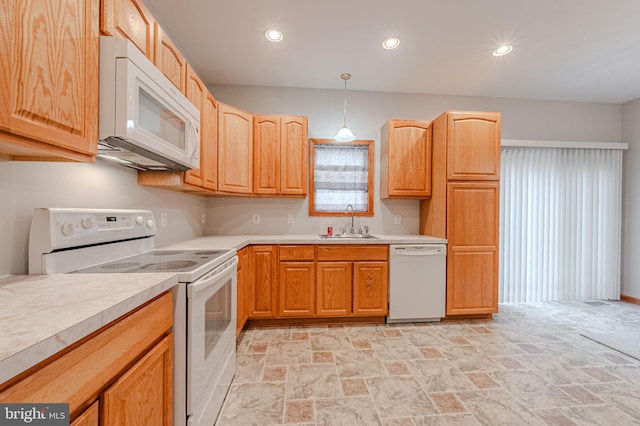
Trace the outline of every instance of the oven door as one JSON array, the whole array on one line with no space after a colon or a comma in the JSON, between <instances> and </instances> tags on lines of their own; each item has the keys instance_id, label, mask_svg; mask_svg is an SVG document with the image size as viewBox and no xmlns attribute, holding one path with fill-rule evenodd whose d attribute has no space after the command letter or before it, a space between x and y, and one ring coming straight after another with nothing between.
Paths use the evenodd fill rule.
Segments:
<instances>
[{"instance_id":1,"label":"oven door","mask_svg":"<svg viewBox=\"0 0 640 426\"><path fill-rule=\"evenodd\" d=\"M204 277L187 286L187 412L189 425L211 425L217 416L235 371L235 332L237 301L237 255L233 257Z\"/></svg>"}]
</instances>

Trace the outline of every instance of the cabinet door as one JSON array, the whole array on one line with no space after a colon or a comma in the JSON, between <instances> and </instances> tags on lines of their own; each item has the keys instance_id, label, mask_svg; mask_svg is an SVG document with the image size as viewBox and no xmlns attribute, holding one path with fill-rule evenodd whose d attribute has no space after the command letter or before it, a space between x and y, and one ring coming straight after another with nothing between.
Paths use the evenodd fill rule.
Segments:
<instances>
[{"instance_id":1,"label":"cabinet door","mask_svg":"<svg viewBox=\"0 0 640 426\"><path fill-rule=\"evenodd\" d=\"M318 317L341 316L350 316L352 312L352 294L353 266L352 262L319 262L316 264L317 270L316 297L316 314Z\"/></svg>"},{"instance_id":2,"label":"cabinet door","mask_svg":"<svg viewBox=\"0 0 640 426\"><path fill-rule=\"evenodd\" d=\"M204 147L205 143L205 132L203 128L203 107L208 91L206 87L195 72L192 67L187 64L186 96L196 107L201 114L200 145L200 158L201 164L200 168L187 170L185 173L185 182L196 186L203 187L202 172L202 167L203 157L202 152L207 149Z\"/></svg>"},{"instance_id":3,"label":"cabinet door","mask_svg":"<svg viewBox=\"0 0 640 426\"><path fill-rule=\"evenodd\" d=\"M314 303L315 305L315 262L281 262L279 270L279 292L278 315L281 317L309 317L314 316L315 310Z\"/></svg>"},{"instance_id":4,"label":"cabinet door","mask_svg":"<svg viewBox=\"0 0 640 426\"><path fill-rule=\"evenodd\" d=\"M499 220L499 182L472 182L468 183L448 183L447 205L448 215L447 233L449 241L448 246L447 277L447 315L487 314L497 312L498 286L498 242Z\"/></svg>"},{"instance_id":5,"label":"cabinet door","mask_svg":"<svg viewBox=\"0 0 640 426\"><path fill-rule=\"evenodd\" d=\"M186 90L185 86L187 81L187 65L185 59L175 45L156 21L155 26L155 31L156 35L155 40L154 59L154 63L159 70L176 86L180 92L184 94Z\"/></svg>"},{"instance_id":6,"label":"cabinet door","mask_svg":"<svg viewBox=\"0 0 640 426\"><path fill-rule=\"evenodd\" d=\"M70 426L99 426L99 401L96 401L73 421L70 424Z\"/></svg>"},{"instance_id":7,"label":"cabinet door","mask_svg":"<svg viewBox=\"0 0 640 426\"><path fill-rule=\"evenodd\" d=\"M154 40L155 20L149 10L147 9L142 0L101 0L101 5L100 28L103 34L111 36L116 36L128 39L135 45L152 61L154 60Z\"/></svg>"},{"instance_id":8,"label":"cabinet door","mask_svg":"<svg viewBox=\"0 0 640 426\"><path fill-rule=\"evenodd\" d=\"M292 195L303 196L307 194L308 140L308 121L307 117L283 116L282 121L280 140L280 150L281 154L279 159L280 163L280 194L285 195Z\"/></svg>"},{"instance_id":9,"label":"cabinet door","mask_svg":"<svg viewBox=\"0 0 640 426\"><path fill-rule=\"evenodd\" d=\"M462 112L449 112L447 120L447 179L452 180L499 180L500 156L500 113Z\"/></svg>"},{"instance_id":10,"label":"cabinet door","mask_svg":"<svg viewBox=\"0 0 640 426\"><path fill-rule=\"evenodd\" d=\"M237 270L237 319L236 336L238 336L242 330L248 318L250 289L249 284L248 275L250 271L249 260L249 248L243 248L237 252L239 260Z\"/></svg>"},{"instance_id":11,"label":"cabinet door","mask_svg":"<svg viewBox=\"0 0 640 426\"><path fill-rule=\"evenodd\" d=\"M353 290L353 314L360 316L374 316L387 315L388 311L388 262L355 262L354 267Z\"/></svg>"},{"instance_id":12,"label":"cabinet door","mask_svg":"<svg viewBox=\"0 0 640 426\"><path fill-rule=\"evenodd\" d=\"M202 185L207 189L214 191L217 189L217 178L218 166L217 158L218 136L218 127L217 102L211 93L207 91L203 106L201 117L201 136L202 140L201 149L201 171Z\"/></svg>"},{"instance_id":13,"label":"cabinet door","mask_svg":"<svg viewBox=\"0 0 640 426\"><path fill-rule=\"evenodd\" d=\"M62 157L85 161L93 161L97 149L98 99L99 17L98 0L42 0L38 1L16 0L3 0L0 4L0 55L0 137L6 144L1 144L0 152L10 158L39 158Z\"/></svg>"},{"instance_id":14,"label":"cabinet door","mask_svg":"<svg viewBox=\"0 0 640 426\"><path fill-rule=\"evenodd\" d=\"M102 396L103 416L104 424L112 426L120 426L133 425L147 426L173 425L173 337L171 333L161 341L114 383Z\"/></svg>"},{"instance_id":15,"label":"cabinet door","mask_svg":"<svg viewBox=\"0 0 640 426\"><path fill-rule=\"evenodd\" d=\"M251 248L252 264L252 285L250 298L251 304L249 314L249 318L276 318L276 252L274 246L254 246Z\"/></svg>"},{"instance_id":16,"label":"cabinet door","mask_svg":"<svg viewBox=\"0 0 640 426\"><path fill-rule=\"evenodd\" d=\"M429 197L431 193L432 134L432 125L430 121L390 120L388 124L387 165L387 173L382 183L386 184L382 190L383 197L421 198Z\"/></svg>"},{"instance_id":17,"label":"cabinet door","mask_svg":"<svg viewBox=\"0 0 640 426\"><path fill-rule=\"evenodd\" d=\"M247 194L252 194L253 156L253 116L246 112L226 104L218 103L218 188L220 192Z\"/></svg>"},{"instance_id":18,"label":"cabinet door","mask_svg":"<svg viewBox=\"0 0 640 426\"><path fill-rule=\"evenodd\" d=\"M253 189L255 194L268 195L276 195L280 193L281 154L280 137L281 120L279 116L271 115L254 116L254 155L253 160L254 176ZM283 151L285 155L287 151Z\"/></svg>"}]
</instances>

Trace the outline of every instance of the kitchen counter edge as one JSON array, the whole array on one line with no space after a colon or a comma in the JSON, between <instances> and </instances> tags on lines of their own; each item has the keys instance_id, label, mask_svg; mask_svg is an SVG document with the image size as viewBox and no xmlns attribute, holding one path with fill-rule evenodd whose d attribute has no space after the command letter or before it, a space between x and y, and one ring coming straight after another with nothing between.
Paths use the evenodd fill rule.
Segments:
<instances>
[{"instance_id":1,"label":"kitchen counter edge","mask_svg":"<svg viewBox=\"0 0 640 426\"><path fill-rule=\"evenodd\" d=\"M147 274L93 274L89 275L75 274L12 276L0 277L0 299L5 302L0 315L0 384L18 375L131 311L178 285L177 275L169 273Z\"/></svg>"}]
</instances>

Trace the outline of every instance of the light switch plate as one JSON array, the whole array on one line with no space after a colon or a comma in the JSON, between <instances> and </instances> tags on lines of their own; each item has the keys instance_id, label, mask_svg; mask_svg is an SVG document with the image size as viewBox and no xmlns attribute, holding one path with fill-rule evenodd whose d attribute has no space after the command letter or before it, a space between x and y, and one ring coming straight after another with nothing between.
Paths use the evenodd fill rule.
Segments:
<instances>
[{"instance_id":1,"label":"light switch plate","mask_svg":"<svg viewBox=\"0 0 640 426\"><path fill-rule=\"evenodd\" d=\"M395 215L394 218L394 224L399 225L401 224L401 215Z\"/></svg>"},{"instance_id":2,"label":"light switch plate","mask_svg":"<svg viewBox=\"0 0 640 426\"><path fill-rule=\"evenodd\" d=\"M261 220L260 215L261 214L255 213L253 215L253 223L255 224L259 224Z\"/></svg>"},{"instance_id":3,"label":"light switch plate","mask_svg":"<svg viewBox=\"0 0 640 426\"><path fill-rule=\"evenodd\" d=\"M287 216L287 223L290 224L294 224L295 222L295 215L290 213Z\"/></svg>"}]
</instances>

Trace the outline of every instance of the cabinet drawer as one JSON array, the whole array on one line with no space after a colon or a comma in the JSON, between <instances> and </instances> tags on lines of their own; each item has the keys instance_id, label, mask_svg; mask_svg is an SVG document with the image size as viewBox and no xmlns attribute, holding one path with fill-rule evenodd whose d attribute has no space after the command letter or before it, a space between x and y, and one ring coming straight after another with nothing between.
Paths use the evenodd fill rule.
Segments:
<instances>
[{"instance_id":1,"label":"cabinet drawer","mask_svg":"<svg viewBox=\"0 0 640 426\"><path fill-rule=\"evenodd\" d=\"M297 260L302 261L306 260L309 261L313 261L315 257L315 250L314 246L310 245L298 245L294 246L281 245L279 248L279 259L282 261Z\"/></svg>"},{"instance_id":2,"label":"cabinet drawer","mask_svg":"<svg viewBox=\"0 0 640 426\"><path fill-rule=\"evenodd\" d=\"M348 261L371 260L380 260L384 261L388 260L388 245L333 245L329 246L321 246L317 247L317 255L316 259L319 261Z\"/></svg>"},{"instance_id":3,"label":"cabinet drawer","mask_svg":"<svg viewBox=\"0 0 640 426\"><path fill-rule=\"evenodd\" d=\"M173 304L171 292L165 294L122 319L104 327L87 340L82 341L60 356L53 355L52 361L45 360L44 365L0 392L0 402L69 403L72 418L94 401L103 390L157 341L171 330L173 319Z\"/></svg>"}]
</instances>

